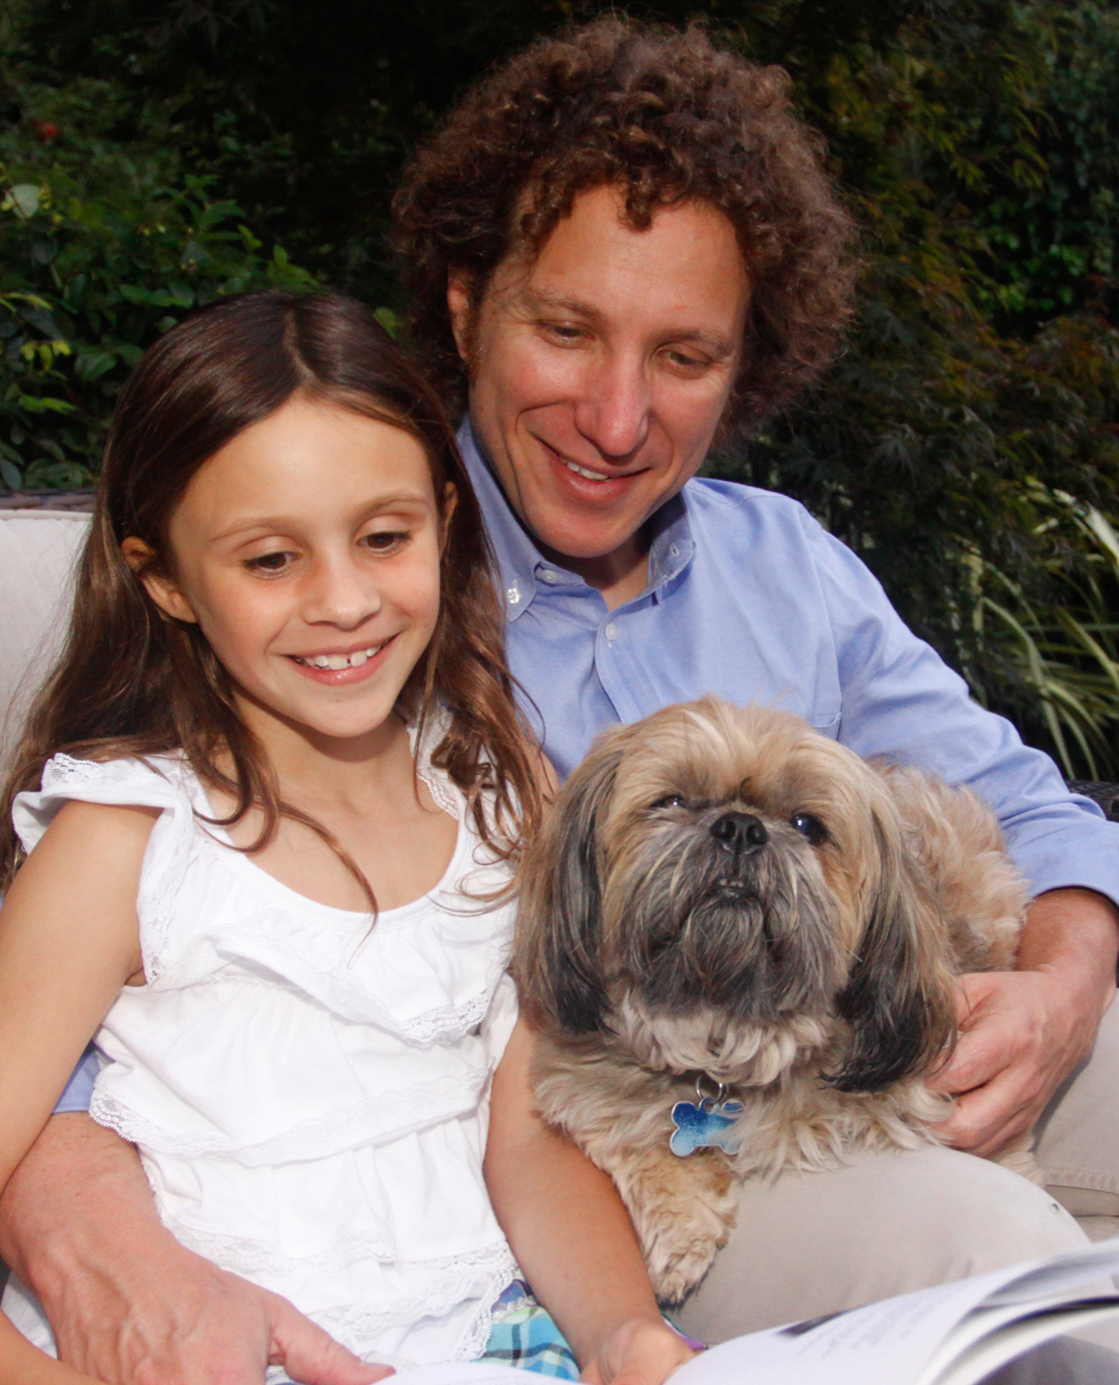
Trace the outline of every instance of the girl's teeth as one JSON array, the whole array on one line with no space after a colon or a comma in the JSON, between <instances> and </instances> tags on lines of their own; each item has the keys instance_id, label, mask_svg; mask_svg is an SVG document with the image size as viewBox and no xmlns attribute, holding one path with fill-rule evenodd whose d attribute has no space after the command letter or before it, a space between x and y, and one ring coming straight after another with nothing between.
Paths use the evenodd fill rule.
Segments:
<instances>
[{"instance_id":1,"label":"girl's teeth","mask_svg":"<svg viewBox=\"0 0 1119 1385\"><path fill-rule=\"evenodd\" d=\"M377 653L381 646L374 646L363 650L356 651L351 655L320 655L297 660L311 667L327 670L338 671L347 668L361 666Z\"/></svg>"}]
</instances>

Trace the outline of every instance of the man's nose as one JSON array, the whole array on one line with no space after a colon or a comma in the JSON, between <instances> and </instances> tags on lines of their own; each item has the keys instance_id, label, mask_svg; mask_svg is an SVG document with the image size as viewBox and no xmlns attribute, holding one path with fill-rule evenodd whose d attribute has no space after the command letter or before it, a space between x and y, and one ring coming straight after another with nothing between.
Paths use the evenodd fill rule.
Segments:
<instances>
[{"instance_id":1,"label":"man's nose","mask_svg":"<svg viewBox=\"0 0 1119 1385\"><path fill-rule=\"evenodd\" d=\"M320 559L311 573L303 608L303 617L310 623L328 623L344 630L355 630L367 619L378 614L382 605L382 597L374 573L357 559L348 555Z\"/></svg>"},{"instance_id":2,"label":"man's nose","mask_svg":"<svg viewBox=\"0 0 1119 1385\"><path fill-rule=\"evenodd\" d=\"M648 437L650 422L650 393L643 359L618 355L604 361L600 358L588 367L581 396L576 405L574 421L577 429L605 457L622 459L639 449Z\"/></svg>"}]
</instances>

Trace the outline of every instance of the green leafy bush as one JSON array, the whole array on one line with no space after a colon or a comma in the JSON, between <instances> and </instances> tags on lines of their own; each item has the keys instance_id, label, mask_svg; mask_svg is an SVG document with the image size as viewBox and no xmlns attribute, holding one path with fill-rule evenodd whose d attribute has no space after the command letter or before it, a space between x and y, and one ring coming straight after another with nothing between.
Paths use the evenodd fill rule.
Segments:
<instances>
[{"instance_id":1,"label":"green leafy bush","mask_svg":"<svg viewBox=\"0 0 1119 1385\"><path fill-rule=\"evenodd\" d=\"M214 178L185 172L175 151L117 145L99 127L112 113L112 88L77 82L67 105L48 125L88 117L99 95L104 101L84 136L61 151L40 138L44 120L0 136L0 182L5 190L0 206L0 476L7 487L88 485L96 470L115 396L143 349L195 307L241 291L273 285L300 288L312 282L310 274L291 264L280 245L267 256L234 202L215 195Z\"/></svg>"},{"instance_id":2,"label":"green leafy bush","mask_svg":"<svg viewBox=\"0 0 1119 1385\"><path fill-rule=\"evenodd\" d=\"M846 354L809 399L712 463L720 473L795 494L872 566L907 620L966 675L974 692L1077 773L1119 776L1119 690L1113 676L1119 589L1099 534L1119 528L1119 209L1119 12L1107 0L636 0L629 12L678 24L700 13L720 40L791 71L800 108L827 139L830 158L864 230L862 303ZM6 460L31 481L60 483L90 460L128 356L183 311L183 288L197 300L296 273L237 228L283 244L315 276L379 303L398 303L383 238L400 163L469 79L537 35L598 14L601 0L425 0L408 7L339 0L327 9L278 0L0 0L5 89L0 95L0 156L11 186L46 189L36 211L0 210L0 291L10 295L0 316L9 330L0 421ZM117 284L157 297L130 299Z\"/></svg>"}]
</instances>

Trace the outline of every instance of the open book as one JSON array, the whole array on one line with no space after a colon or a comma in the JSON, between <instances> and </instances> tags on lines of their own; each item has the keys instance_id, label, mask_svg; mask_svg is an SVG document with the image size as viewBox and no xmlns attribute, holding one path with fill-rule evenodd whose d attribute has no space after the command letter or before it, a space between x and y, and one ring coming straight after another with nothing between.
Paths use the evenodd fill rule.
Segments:
<instances>
[{"instance_id":1,"label":"open book","mask_svg":"<svg viewBox=\"0 0 1119 1385\"><path fill-rule=\"evenodd\" d=\"M1119 1313L1119 1297L1107 1278L1119 1272L1119 1237L1079 1251L1018 1265L926 1290L917 1291L828 1317L738 1337L702 1353L672 1376L672 1385L864 1385L973 1385L1018 1355L1050 1338ZM429 1366L401 1372L391 1379L401 1385L525 1385L531 1373L478 1363Z\"/></svg>"}]
</instances>

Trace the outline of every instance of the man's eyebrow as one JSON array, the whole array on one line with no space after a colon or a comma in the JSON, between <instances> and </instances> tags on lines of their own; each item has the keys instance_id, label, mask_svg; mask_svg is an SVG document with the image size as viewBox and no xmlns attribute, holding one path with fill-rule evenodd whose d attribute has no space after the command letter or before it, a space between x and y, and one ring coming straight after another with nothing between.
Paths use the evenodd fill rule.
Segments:
<instances>
[{"instance_id":1,"label":"man's eyebrow","mask_svg":"<svg viewBox=\"0 0 1119 1385\"><path fill-rule=\"evenodd\" d=\"M519 295L520 305L530 311L558 311L568 313L594 323L600 323L604 316L599 309L581 299L567 296L549 294L539 290L524 288ZM732 356L741 344L696 326L686 326L669 334L673 341L688 341L702 343L721 356Z\"/></svg>"}]
</instances>

